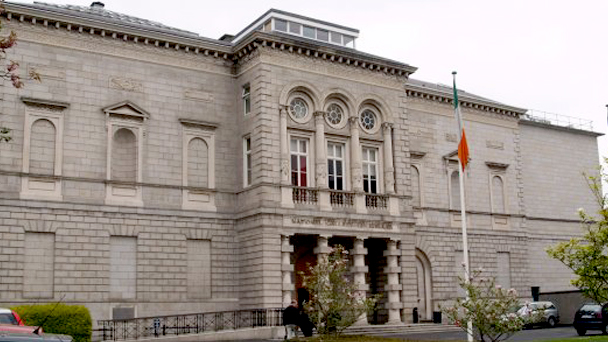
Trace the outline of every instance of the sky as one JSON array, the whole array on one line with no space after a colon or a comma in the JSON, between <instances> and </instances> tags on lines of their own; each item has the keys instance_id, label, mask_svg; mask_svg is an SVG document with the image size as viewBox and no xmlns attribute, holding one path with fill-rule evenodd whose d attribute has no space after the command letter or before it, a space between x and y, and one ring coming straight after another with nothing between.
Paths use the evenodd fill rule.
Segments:
<instances>
[{"instance_id":1,"label":"sky","mask_svg":"<svg viewBox=\"0 0 608 342\"><path fill-rule=\"evenodd\" d=\"M452 85L452 71L458 71L458 88L509 105L593 121L593 131L607 133L608 75L608 1L602 0L437 0L233 0L228 1L184 0L101 0L105 5L105 9L159 22L171 26L195 32L204 37L217 39L224 34L235 34L271 8L278 9L358 29L357 50L409 64L419 69L410 77L431 82ZM43 0L48 3L89 6L93 0ZM608 138L599 138L599 154L608 158ZM11 0L17 2L33 2L25 0Z\"/></svg>"}]
</instances>

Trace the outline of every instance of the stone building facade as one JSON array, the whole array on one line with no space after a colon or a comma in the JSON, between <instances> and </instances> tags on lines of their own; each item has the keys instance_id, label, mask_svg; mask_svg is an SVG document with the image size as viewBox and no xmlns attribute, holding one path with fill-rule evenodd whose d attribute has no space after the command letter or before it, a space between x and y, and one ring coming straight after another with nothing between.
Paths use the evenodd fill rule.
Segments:
<instances>
[{"instance_id":1,"label":"stone building facade","mask_svg":"<svg viewBox=\"0 0 608 342\"><path fill-rule=\"evenodd\" d=\"M3 21L18 34L19 43L9 54L26 70L36 70L43 80L18 90L5 83L2 88L1 121L12 130L12 142L0 144L0 305L61 301L86 305L97 319L284 306L293 298L304 299L300 271L338 243L350 250L354 280L366 294L382 294L380 309L368 319L370 323L411 322L414 307L425 320L443 303L459 295L457 283L462 257L456 151L456 125L452 108L452 88L410 78L417 68L355 50L357 30L272 9L240 33L217 40L110 11L97 2L88 7L7 3ZM483 267L501 283L526 295L532 285L545 290L569 290L569 271L545 256L544 247L580 233L576 209L594 207L581 172L593 170L598 162L597 134L588 130L563 127L525 117L527 111L461 91L460 96L472 157L466 180L470 259L472 267Z\"/></svg>"}]
</instances>

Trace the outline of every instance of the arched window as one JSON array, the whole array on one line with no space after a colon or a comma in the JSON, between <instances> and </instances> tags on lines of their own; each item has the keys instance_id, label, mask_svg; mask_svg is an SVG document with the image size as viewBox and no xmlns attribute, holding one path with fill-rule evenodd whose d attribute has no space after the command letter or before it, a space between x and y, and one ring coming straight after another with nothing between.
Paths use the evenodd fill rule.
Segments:
<instances>
[{"instance_id":1,"label":"arched window","mask_svg":"<svg viewBox=\"0 0 608 342\"><path fill-rule=\"evenodd\" d=\"M459 175L459 171L452 171L450 178L450 182L451 198L450 208L456 210L460 210L461 208L460 192Z\"/></svg>"},{"instance_id":2,"label":"arched window","mask_svg":"<svg viewBox=\"0 0 608 342\"><path fill-rule=\"evenodd\" d=\"M188 186L199 187L209 187L208 178L208 157L209 149L206 142L200 138L195 138L189 141L188 148Z\"/></svg>"},{"instance_id":3,"label":"arched window","mask_svg":"<svg viewBox=\"0 0 608 342\"><path fill-rule=\"evenodd\" d=\"M126 128L120 128L114 133L112 145L111 178L113 180L131 182L137 182L137 139L134 133L130 130Z\"/></svg>"},{"instance_id":4,"label":"arched window","mask_svg":"<svg viewBox=\"0 0 608 342\"><path fill-rule=\"evenodd\" d=\"M492 176L492 198L493 212L500 213L505 213L504 188L504 184L502 178L498 176Z\"/></svg>"},{"instance_id":5,"label":"arched window","mask_svg":"<svg viewBox=\"0 0 608 342\"><path fill-rule=\"evenodd\" d=\"M54 174L55 164L56 128L54 124L48 120L44 119L37 119L32 125L31 130L29 164L29 172L35 174L52 175Z\"/></svg>"},{"instance_id":6,"label":"arched window","mask_svg":"<svg viewBox=\"0 0 608 342\"><path fill-rule=\"evenodd\" d=\"M412 165L410 169L411 185L412 205L418 207L422 206L421 205L421 197L420 176L419 171L417 167L413 166Z\"/></svg>"}]
</instances>

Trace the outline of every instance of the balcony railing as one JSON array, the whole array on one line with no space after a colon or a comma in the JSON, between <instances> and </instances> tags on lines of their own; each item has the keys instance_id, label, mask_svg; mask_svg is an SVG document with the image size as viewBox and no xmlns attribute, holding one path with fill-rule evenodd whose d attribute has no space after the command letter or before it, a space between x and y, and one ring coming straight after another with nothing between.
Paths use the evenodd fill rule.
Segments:
<instances>
[{"instance_id":1,"label":"balcony railing","mask_svg":"<svg viewBox=\"0 0 608 342\"><path fill-rule=\"evenodd\" d=\"M305 204L316 205L318 202L318 190L310 188L294 187L292 190L292 198L294 204Z\"/></svg>"},{"instance_id":2,"label":"balcony railing","mask_svg":"<svg viewBox=\"0 0 608 342\"><path fill-rule=\"evenodd\" d=\"M278 308L271 309L261 309L191 314L181 315L148 317L123 320L104 320L98 321L99 328L94 332L105 341L111 340L113 341L156 338L171 335L198 334L198 333L240 329L244 328L278 326L282 325L282 309Z\"/></svg>"},{"instance_id":3,"label":"balcony railing","mask_svg":"<svg viewBox=\"0 0 608 342\"><path fill-rule=\"evenodd\" d=\"M530 121L553 125L589 131L593 131L593 121L591 120L574 117L558 114L545 112L537 110L533 110L529 109L522 117L522 119Z\"/></svg>"},{"instance_id":4,"label":"balcony railing","mask_svg":"<svg viewBox=\"0 0 608 342\"><path fill-rule=\"evenodd\" d=\"M337 191L331 191L330 189L330 203L332 207L345 208L349 208L354 207L354 201L355 195L356 194L352 193Z\"/></svg>"},{"instance_id":5,"label":"balcony railing","mask_svg":"<svg viewBox=\"0 0 608 342\"><path fill-rule=\"evenodd\" d=\"M387 195L367 194L365 196L365 201L366 207L367 209L376 210L387 210L388 208L388 204L389 198Z\"/></svg>"}]
</instances>

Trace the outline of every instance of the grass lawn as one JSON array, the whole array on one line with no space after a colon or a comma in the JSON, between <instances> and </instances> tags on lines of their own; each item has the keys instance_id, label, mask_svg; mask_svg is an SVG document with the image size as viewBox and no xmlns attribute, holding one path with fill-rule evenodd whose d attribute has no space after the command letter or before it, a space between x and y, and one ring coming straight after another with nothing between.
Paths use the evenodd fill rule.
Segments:
<instances>
[{"instance_id":1,"label":"grass lawn","mask_svg":"<svg viewBox=\"0 0 608 342\"><path fill-rule=\"evenodd\" d=\"M537 342L600 342L598 341L607 342L608 338L605 334L604 336L592 336L582 337L555 339L543 340Z\"/></svg>"}]
</instances>

